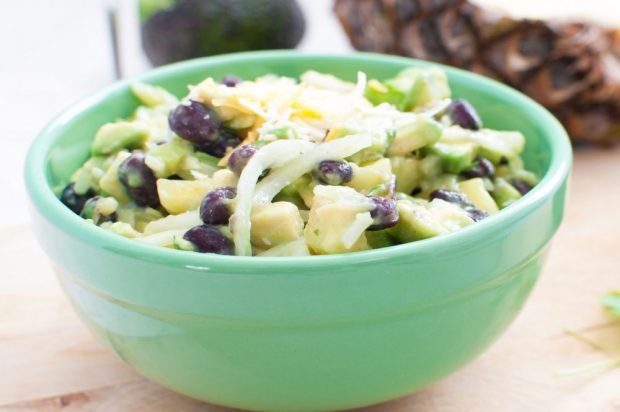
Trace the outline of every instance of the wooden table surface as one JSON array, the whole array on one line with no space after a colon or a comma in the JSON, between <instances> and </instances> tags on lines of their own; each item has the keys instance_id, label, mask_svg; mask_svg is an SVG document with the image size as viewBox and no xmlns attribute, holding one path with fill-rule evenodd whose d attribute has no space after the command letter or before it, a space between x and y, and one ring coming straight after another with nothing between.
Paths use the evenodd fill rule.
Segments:
<instances>
[{"instance_id":1,"label":"wooden table surface","mask_svg":"<svg viewBox=\"0 0 620 412\"><path fill-rule=\"evenodd\" d=\"M29 228L21 179L22 159L33 134L56 112L84 94L94 91L111 82L111 69L101 8L97 9L96 2L32 0L0 4L0 105L3 120L0 125L0 185L4 191L0 205L0 354L0 411L230 411L179 396L138 376L94 340L72 312ZM611 320L600 306L600 296L607 290L620 287L620 147L610 150L588 148L577 150L565 222L555 238L546 267L523 312L504 335L479 358L441 382L408 397L364 409L375 412L415 411L426 412L499 411L620 412L620 368L560 377L555 374L607 359L608 355L566 334L565 329L575 330L605 345L610 353L620 350L620 324ZM347 51L342 37L324 47L323 36L341 35L335 25L325 32L312 34L302 48L308 50ZM304 2L312 22L327 12L328 1ZM37 29L21 31L18 40L15 35L25 21ZM143 62L132 61L134 71L141 70ZM589 6L610 2L591 0Z\"/></svg>"}]
</instances>

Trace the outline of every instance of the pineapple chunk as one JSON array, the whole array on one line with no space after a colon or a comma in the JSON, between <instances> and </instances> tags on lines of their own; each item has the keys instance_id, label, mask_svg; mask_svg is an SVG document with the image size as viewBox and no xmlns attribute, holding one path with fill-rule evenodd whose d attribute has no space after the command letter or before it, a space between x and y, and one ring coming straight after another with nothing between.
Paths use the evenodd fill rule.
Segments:
<instances>
[{"instance_id":1,"label":"pineapple chunk","mask_svg":"<svg viewBox=\"0 0 620 412\"><path fill-rule=\"evenodd\" d=\"M498 211L498 207L493 198L485 188L484 180L481 178L474 178L459 183L459 190L478 208L490 214L496 213Z\"/></svg>"},{"instance_id":2,"label":"pineapple chunk","mask_svg":"<svg viewBox=\"0 0 620 412\"><path fill-rule=\"evenodd\" d=\"M252 244L260 247L271 247L296 240L303 236L303 227L304 223L297 207L293 203L281 201L283 202L276 202L260 207L256 207L252 210L251 223L251 240Z\"/></svg>"},{"instance_id":3,"label":"pineapple chunk","mask_svg":"<svg viewBox=\"0 0 620 412\"><path fill-rule=\"evenodd\" d=\"M309 248L316 254L323 254L340 253L368 249L369 247L364 232L374 222L370 215L373 204L363 195L348 187L336 186L318 186L314 188L315 197L304 233Z\"/></svg>"},{"instance_id":4,"label":"pineapple chunk","mask_svg":"<svg viewBox=\"0 0 620 412\"><path fill-rule=\"evenodd\" d=\"M157 179L157 188L161 205L171 214L179 214L199 207L202 200L208 192L215 188L213 183L210 179L190 180L179 180Z\"/></svg>"},{"instance_id":5,"label":"pineapple chunk","mask_svg":"<svg viewBox=\"0 0 620 412\"><path fill-rule=\"evenodd\" d=\"M212 180L214 188L225 187L236 187L238 180L237 176L229 169L222 169L215 172L212 176Z\"/></svg>"},{"instance_id":6,"label":"pineapple chunk","mask_svg":"<svg viewBox=\"0 0 620 412\"><path fill-rule=\"evenodd\" d=\"M363 167L358 166L354 163L350 163L353 170L352 179L347 183L345 185L354 189L361 193L368 194L372 191L377 191L386 193L392 179L392 170L390 160L385 158Z\"/></svg>"}]
</instances>

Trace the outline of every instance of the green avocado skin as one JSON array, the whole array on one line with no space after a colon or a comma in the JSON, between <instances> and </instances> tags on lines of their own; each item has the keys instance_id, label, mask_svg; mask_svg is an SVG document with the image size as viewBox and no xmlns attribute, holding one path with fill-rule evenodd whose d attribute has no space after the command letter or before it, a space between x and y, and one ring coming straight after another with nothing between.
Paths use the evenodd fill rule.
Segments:
<instances>
[{"instance_id":1,"label":"green avocado skin","mask_svg":"<svg viewBox=\"0 0 620 412\"><path fill-rule=\"evenodd\" d=\"M277 49L294 48L301 40L305 31L305 20L301 9L296 0L170 0L157 2L159 10L153 0L140 0L142 42L143 48L150 62L156 66L187 59L218 54L252 50Z\"/></svg>"}]
</instances>

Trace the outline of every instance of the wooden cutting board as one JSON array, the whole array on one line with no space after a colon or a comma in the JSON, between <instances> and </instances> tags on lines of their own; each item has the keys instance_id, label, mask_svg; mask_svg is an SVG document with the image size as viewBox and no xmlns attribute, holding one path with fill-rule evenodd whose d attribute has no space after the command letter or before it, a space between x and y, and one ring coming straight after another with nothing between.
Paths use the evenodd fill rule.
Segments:
<instances>
[{"instance_id":1,"label":"wooden cutting board","mask_svg":"<svg viewBox=\"0 0 620 412\"><path fill-rule=\"evenodd\" d=\"M589 149L577 151L565 222L554 240L549 259L539 282L521 315L497 343L465 368L429 388L405 398L363 409L374 412L414 411L419 412L517 411L598 412L620 412L620 368L584 373L569 377L558 377L554 374L607 359L608 355L568 335L565 328L577 331L620 352L620 323L611 321L600 305L600 297L607 290L620 287L620 147L613 150ZM208 405L173 393L139 377L94 340L72 312L28 227L15 226L0 229L0 261L3 267L0 273L0 411L193 411L222 412L230 409Z\"/></svg>"}]
</instances>

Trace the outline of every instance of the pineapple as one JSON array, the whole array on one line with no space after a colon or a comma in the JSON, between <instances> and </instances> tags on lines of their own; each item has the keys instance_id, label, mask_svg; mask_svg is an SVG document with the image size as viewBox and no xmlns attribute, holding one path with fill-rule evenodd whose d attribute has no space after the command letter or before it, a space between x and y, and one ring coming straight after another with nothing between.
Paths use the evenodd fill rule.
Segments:
<instances>
[{"instance_id":1,"label":"pineapple","mask_svg":"<svg viewBox=\"0 0 620 412\"><path fill-rule=\"evenodd\" d=\"M361 50L402 55L435 61L472 70L497 79L521 90L551 110L563 122L574 142L610 143L620 140L620 29L608 29L589 23L518 19L479 6L467 0L335 0L335 11L354 47Z\"/></svg>"}]
</instances>

